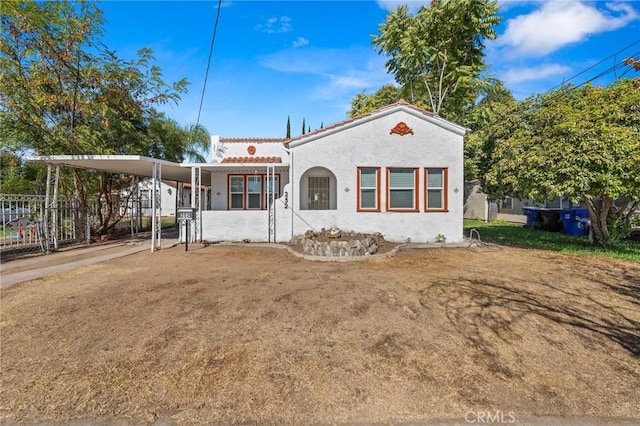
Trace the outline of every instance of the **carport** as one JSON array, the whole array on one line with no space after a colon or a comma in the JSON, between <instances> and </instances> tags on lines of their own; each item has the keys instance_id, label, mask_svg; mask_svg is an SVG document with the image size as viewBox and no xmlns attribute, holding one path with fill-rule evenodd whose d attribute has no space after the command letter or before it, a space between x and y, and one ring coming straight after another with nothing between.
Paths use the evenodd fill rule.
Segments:
<instances>
[{"instance_id":1,"label":"carport","mask_svg":"<svg viewBox=\"0 0 640 426\"><path fill-rule=\"evenodd\" d=\"M152 179L151 207L152 211L152 228L151 249L152 253L161 246L161 198L160 183L162 179L173 180L180 183L190 182L193 188L199 188L201 184L211 186L211 176L203 181L202 170L199 164L178 163L137 155L54 155L30 157L26 160L47 164L47 178L45 198L45 232L48 236L52 231L54 236L57 224L55 207L57 202L59 173L61 166L99 171L120 174L124 174ZM192 229L194 240L200 239L202 223L202 202L199 191L191 190L191 207L196 209L196 220ZM58 248L54 239L54 248Z\"/></svg>"}]
</instances>

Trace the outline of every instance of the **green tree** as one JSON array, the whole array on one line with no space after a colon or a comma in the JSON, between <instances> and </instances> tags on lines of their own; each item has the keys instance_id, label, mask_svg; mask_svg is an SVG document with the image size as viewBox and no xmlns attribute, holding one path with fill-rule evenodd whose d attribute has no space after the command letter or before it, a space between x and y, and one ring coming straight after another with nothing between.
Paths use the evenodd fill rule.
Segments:
<instances>
[{"instance_id":1,"label":"green tree","mask_svg":"<svg viewBox=\"0 0 640 426\"><path fill-rule=\"evenodd\" d=\"M98 104L92 102L92 88L102 82L98 69L98 58L87 53L91 47L96 45L96 38L100 33L102 15L94 5L86 2L79 2L72 5L67 2L31 2L12 0L0 3L1 20L0 35L0 89L0 139L9 146L32 149L38 154L76 154L85 152L89 147L97 145L97 138L91 130L90 120L95 120ZM77 195L84 212L87 206L84 173L74 170L73 175Z\"/></svg>"},{"instance_id":2,"label":"green tree","mask_svg":"<svg viewBox=\"0 0 640 426\"><path fill-rule=\"evenodd\" d=\"M482 96L464 114L464 125L471 130L465 137L464 146L464 166L465 180L471 181L477 180L487 172L493 148L492 142L496 136L489 137L489 132L493 129L488 125L495 121L498 114L503 123L507 123L503 111L510 111L516 106L516 101L511 92L505 88L503 83L498 80L492 80L484 88Z\"/></svg>"},{"instance_id":3,"label":"green tree","mask_svg":"<svg viewBox=\"0 0 640 426\"><path fill-rule=\"evenodd\" d=\"M290 116L287 117L286 130L286 139L290 139L291 137L291 131Z\"/></svg>"},{"instance_id":4,"label":"green tree","mask_svg":"<svg viewBox=\"0 0 640 426\"><path fill-rule=\"evenodd\" d=\"M305 118L303 118L302 127L302 135L304 135L306 130Z\"/></svg>"},{"instance_id":5,"label":"green tree","mask_svg":"<svg viewBox=\"0 0 640 426\"><path fill-rule=\"evenodd\" d=\"M372 95L367 95L364 91L356 95L351 101L351 108L348 112L348 117L355 117L372 111L398 101L401 97L401 90L393 84L385 84Z\"/></svg>"},{"instance_id":6,"label":"green tree","mask_svg":"<svg viewBox=\"0 0 640 426\"><path fill-rule=\"evenodd\" d=\"M157 158L175 162L188 162L203 163L207 161L205 156L209 151L209 133L204 126L200 125L181 126L178 122L173 119L166 117L165 114L154 111L148 118L143 135L148 155Z\"/></svg>"},{"instance_id":7,"label":"green tree","mask_svg":"<svg viewBox=\"0 0 640 426\"><path fill-rule=\"evenodd\" d=\"M390 57L386 64L387 70L394 75L396 81L403 89L408 91L411 102L431 109L434 113L450 119L459 119L463 111L475 98L482 83L480 76L486 66L484 60L484 39L495 39L497 35L494 29L502 19L497 15L499 8L496 0L433 0L430 6L422 6L415 15L411 15L407 6L400 6L389 14L379 28L380 34L373 36L373 43L380 53Z\"/></svg>"},{"instance_id":8,"label":"green tree","mask_svg":"<svg viewBox=\"0 0 640 426\"><path fill-rule=\"evenodd\" d=\"M0 39L0 138L6 148L26 148L40 155L67 154L158 154L158 140L149 137L154 130L146 128L154 123L155 106L169 102L177 102L189 83L184 79L170 85L163 81L160 69L153 64L152 50L140 49L137 60L123 61L100 43L103 16L94 3L86 1L35 2L18 0L1 2ZM72 168L73 186L82 212L87 211L87 186L96 183L89 178L94 174ZM104 188L104 176L98 187ZM83 228L78 228L78 235L82 235ZM164 152L165 156L178 154Z\"/></svg>"},{"instance_id":9,"label":"green tree","mask_svg":"<svg viewBox=\"0 0 640 426\"><path fill-rule=\"evenodd\" d=\"M628 79L619 81L607 87L565 87L558 91L533 97L516 105L501 108L483 132L484 143L490 155L482 186L492 195L509 194L541 201L561 196L583 202L589 210L591 228L590 241L594 244L606 244L628 232L629 223L639 207L640 193L640 102L640 79ZM617 200L619 209L613 205Z\"/></svg>"},{"instance_id":10,"label":"green tree","mask_svg":"<svg viewBox=\"0 0 640 426\"><path fill-rule=\"evenodd\" d=\"M8 151L0 151L0 193L7 194L26 194L43 193L45 178L46 178L45 171L41 165L33 163L25 163L21 157Z\"/></svg>"}]
</instances>

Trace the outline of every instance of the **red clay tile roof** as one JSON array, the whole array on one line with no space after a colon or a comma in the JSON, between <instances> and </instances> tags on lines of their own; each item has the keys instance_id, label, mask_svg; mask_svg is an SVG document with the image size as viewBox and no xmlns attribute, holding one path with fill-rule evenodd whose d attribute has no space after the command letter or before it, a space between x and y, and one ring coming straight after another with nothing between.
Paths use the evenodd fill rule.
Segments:
<instances>
[{"instance_id":1,"label":"red clay tile roof","mask_svg":"<svg viewBox=\"0 0 640 426\"><path fill-rule=\"evenodd\" d=\"M221 137L219 142L226 143L275 143L279 142L282 143L287 139L283 138L229 138Z\"/></svg>"},{"instance_id":2,"label":"red clay tile roof","mask_svg":"<svg viewBox=\"0 0 640 426\"><path fill-rule=\"evenodd\" d=\"M270 157L258 157L253 156L249 157L230 157L222 159L222 163L282 163L281 157L272 156Z\"/></svg>"}]
</instances>

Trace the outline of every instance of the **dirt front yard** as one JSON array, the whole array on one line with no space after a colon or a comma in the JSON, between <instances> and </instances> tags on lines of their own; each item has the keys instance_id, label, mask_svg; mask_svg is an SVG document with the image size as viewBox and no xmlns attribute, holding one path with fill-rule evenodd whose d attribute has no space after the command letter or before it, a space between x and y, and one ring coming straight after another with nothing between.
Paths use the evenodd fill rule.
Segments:
<instances>
[{"instance_id":1,"label":"dirt front yard","mask_svg":"<svg viewBox=\"0 0 640 426\"><path fill-rule=\"evenodd\" d=\"M500 411L517 419L532 416L640 417L640 265L512 248L415 249L402 251L395 257L345 263L312 262L298 258L283 250L248 246L194 245L186 252L180 246L153 254L145 252L10 287L1 292L1 368L0 413L2 421L67 421L71 419L129 419L135 422L172 421L229 423L236 422L295 423L388 422L463 419L471 413Z\"/></svg>"}]
</instances>

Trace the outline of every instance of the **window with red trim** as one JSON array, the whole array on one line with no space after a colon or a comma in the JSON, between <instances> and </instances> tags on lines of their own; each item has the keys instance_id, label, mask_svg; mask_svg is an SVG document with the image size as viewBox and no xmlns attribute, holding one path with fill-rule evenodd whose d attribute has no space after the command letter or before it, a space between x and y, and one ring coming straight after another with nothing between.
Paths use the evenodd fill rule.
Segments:
<instances>
[{"instance_id":1,"label":"window with red trim","mask_svg":"<svg viewBox=\"0 0 640 426\"><path fill-rule=\"evenodd\" d=\"M411 212L418 211L418 169L414 168L387 168L387 211L406 211Z\"/></svg>"},{"instance_id":2,"label":"window with red trim","mask_svg":"<svg viewBox=\"0 0 640 426\"><path fill-rule=\"evenodd\" d=\"M246 197L247 201L247 209L261 209L261 188L262 176L258 175L251 175L246 177L246 181L247 193Z\"/></svg>"},{"instance_id":3,"label":"window with red trim","mask_svg":"<svg viewBox=\"0 0 640 426\"><path fill-rule=\"evenodd\" d=\"M357 172L357 211L368 212L380 212L380 167L358 167Z\"/></svg>"},{"instance_id":4,"label":"window with red trim","mask_svg":"<svg viewBox=\"0 0 640 426\"><path fill-rule=\"evenodd\" d=\"M448 168L425 168L425 211L447 211L448 207L447 191L448 179Z\"/></svg>"},{"instance_id":5,"label":"window with red trim","mask_svg":"<svg viewBox=\"0 0 640 426\"><path fill-rule=\"evenodd\" d=\"M244 183L245 179L244 175L238 175L234 176L229 176L229 207L232 209L244 209L245 204L244 203L245 186Z\"/></svg>"},{"instance_id":6,"label":"window with red trim","mask_svg":"<svg viewBox=\"0 0 640 426\"><path fill-rule=\"evenodd\" d=\"M280 195L280 182L279 175L276 175L271 185L265 174L252 174L250 175L229 175L228 182L228 192L229 196L228 203L229 209L248 210L246 209L254 210L265 209L268 204L267 195L273 193L276 200Z\"/></svg>"}]
</instances>

